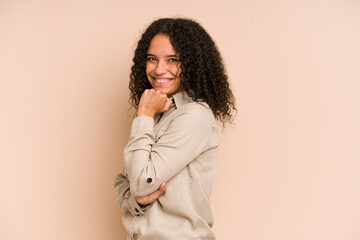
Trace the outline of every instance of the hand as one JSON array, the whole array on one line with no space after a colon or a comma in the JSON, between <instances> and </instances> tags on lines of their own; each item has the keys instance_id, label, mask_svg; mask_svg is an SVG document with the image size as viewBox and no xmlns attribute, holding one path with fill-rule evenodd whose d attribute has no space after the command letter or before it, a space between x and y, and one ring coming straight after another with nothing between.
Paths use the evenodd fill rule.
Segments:
<instances>
[{"instance_id":1,"label":"hand","mask_svg":"<svg viewBox=\"0 0 360 240\"><path fill-rule=\"evenodd\" d=\"M155 201L165 192L166 188L166 183L164 182L160 185L159 189L145 196L140 197L136 197L136 201L140 204L143 205L147 205L153 203Z\"/></svg>"},{"instance_id":2,"label":"hand","mask_svg":"<svg viewBox=\"0 0 360 240\"><path fill-rule=\"evenodd\" d=\"M138 112L138 116L144 115L152 117L154 117L156 113L159 113L167 111L171 105L172 101L168 98L166 94L163 94L159 91L152 89L146 89L142 95L142 96L139 103Z\"/></svg>"}]
</instances>

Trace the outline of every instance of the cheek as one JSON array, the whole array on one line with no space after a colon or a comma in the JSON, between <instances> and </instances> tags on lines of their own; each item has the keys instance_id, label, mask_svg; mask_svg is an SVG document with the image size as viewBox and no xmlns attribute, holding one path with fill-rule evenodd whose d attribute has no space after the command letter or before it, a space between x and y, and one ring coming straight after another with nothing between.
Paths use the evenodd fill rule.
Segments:
<instances>
[{"instance_id":1,"label":"cheek","mask_svg":"<svg viewBox=\"0 0 360 240\"><path fill-rule=\"evenodd\" d=\"M150 72L150 68L148 64L146 64L146 66L145 70L146 74L149 74Z\"/></svg>"},{"instance_id":2,"label":"cheek","mask_svg":"<svg viewBox=\"0 0 360 240\"><path fill-rule=\"evenodd\" d=\"M181 71L180 66L176 65L178 66L172 66L171 68L171 72L173 75L178 77L180 75Z\"/></svg>"},{"instance_id":3,"label":"cheek","mask_svg":"<svg viewBox=\"0 0 360 240\"><path fill-rule=\"evenodd\" d=\"M147 62L146 65L145 70L146 74L149 74L155 70L156 66L155 64Z\"/></svg>"}]
</instances>

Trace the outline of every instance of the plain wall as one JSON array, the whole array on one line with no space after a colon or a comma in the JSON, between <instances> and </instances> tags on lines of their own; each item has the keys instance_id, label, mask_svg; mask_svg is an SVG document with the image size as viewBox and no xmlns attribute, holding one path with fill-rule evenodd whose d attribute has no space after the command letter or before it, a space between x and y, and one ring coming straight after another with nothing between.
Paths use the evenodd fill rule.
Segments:
<instances>
[{"instance_id":1,"label":"plain wall","mask_svg":"<svg viewBox=\"0 0 360 240\"><path fill-rule=\"evenodd\" d=\"M22 1L0 0L0 240L54 240L61 239L82 240L125 239L126 234L121 222L121 211L114 205L113 178L122 168L122 152L127 140L132 119L128 103L128 79L133 51L141 33L150 22L159 17L177 16L195 18L207 29L217 43L223 56L237 101L238 113L235 127L228 128L222 135L218 173L211 199L215 218L214 230L218 239L273 240L360 240L360 66L360 2L344 0L267 1L263 0L215 1L211 0L153 1L78 0L50 1L40 0Z\"/></svg>"}]
</instances>

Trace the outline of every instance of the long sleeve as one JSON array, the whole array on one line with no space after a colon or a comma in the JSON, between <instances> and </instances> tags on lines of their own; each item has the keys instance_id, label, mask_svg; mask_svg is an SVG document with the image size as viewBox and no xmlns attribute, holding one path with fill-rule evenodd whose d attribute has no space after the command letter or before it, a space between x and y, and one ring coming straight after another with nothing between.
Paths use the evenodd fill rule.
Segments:
<instances>
[{"instance_id":1,"label":"long sleeve","mask_svg":"<svg viewBox=\"0 0 360 240\"><path fill-rule=\"evenodd\" d=\"M207 108L197 103L192 103L183 108L171 122L166 129L161 129L165 132L157 139L155 139L154 126L154 120L150 117L144 116L140 116L134 119L131 130L129 142L124 151L124 171L130 183L130 191L135 196L143 196L153 192L158 189L161 183L168 181L184 168L188 164L199 156L203 152L212 147L217 146L218 142L210 143L211 137L216 130L216 124L211 111Z\"/></svg>"},{"instance_id":2,"label":"long sleeve","mask_svg":"<svg viewBox=\"0 0 360 240\"><path fill-rule=\"evenodd\" d=\"M117 176L115 182L116 204L124 211L123 220L124 226L128 232L128 238L149 239L173 239L175 235L179 239L216 239L211 229L213 222L210 200L210 194L212 190L217 170L219 139L217 123L212 111L206 103L194 101L186 92L182 91L172 96L173 102L168 111L156 115L154 119L147 116L140 116L133 120L128 143L124 150L123 167L122 173ZM136 196L145 196L156 191L163 182L166 182L166 191L155 201L145 209L141 209L136 201Z\"/></svg>"},{"instance_id":3,"label":"long sleeve","mask_svg":"<svg viewBox=\"0 0 360 240\"><path fill-rule=\"evenodd\" d=\"M135 197L131 194L129 182L123 174L119 173L115 178L114 188L115 196L115 202L118 207L123 211L125 212L129 211L133 216L138 216L144 214L144 211L149 207L143 208L141 208L138 204Z\"/></svg>"}]
</instances>

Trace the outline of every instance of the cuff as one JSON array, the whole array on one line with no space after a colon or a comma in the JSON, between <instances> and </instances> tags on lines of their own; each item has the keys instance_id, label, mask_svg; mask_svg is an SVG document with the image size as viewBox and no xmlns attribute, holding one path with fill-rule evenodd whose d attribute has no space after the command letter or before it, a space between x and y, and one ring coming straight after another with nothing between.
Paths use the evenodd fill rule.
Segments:
<instances>
[{"instance_id":1,"label":"cuff","mask_svg":"<svg viewBox=\"0 0 360 240\"><path fill-rule=\"evenodd\" d=\"M144 206L141 207L136 200L137 199L133 196L132 196L128 199L129 203L130 211L133 216L139 216L144 214L145 210L149 208L151 205L151 204Z\"/></svg>"},{"instance_id":2,"label":"cuff","mask_svg":"<svg viewBox=\"0 0 360 240\"><path fill-rule=\"evenodd\" d=\"M151 117L145 115L141 115L141 116L136 117L133 121L131 129L131 135L135 134L139 132L153 132L154 124L154 119Z\"/></svg>"}]
</instances>

